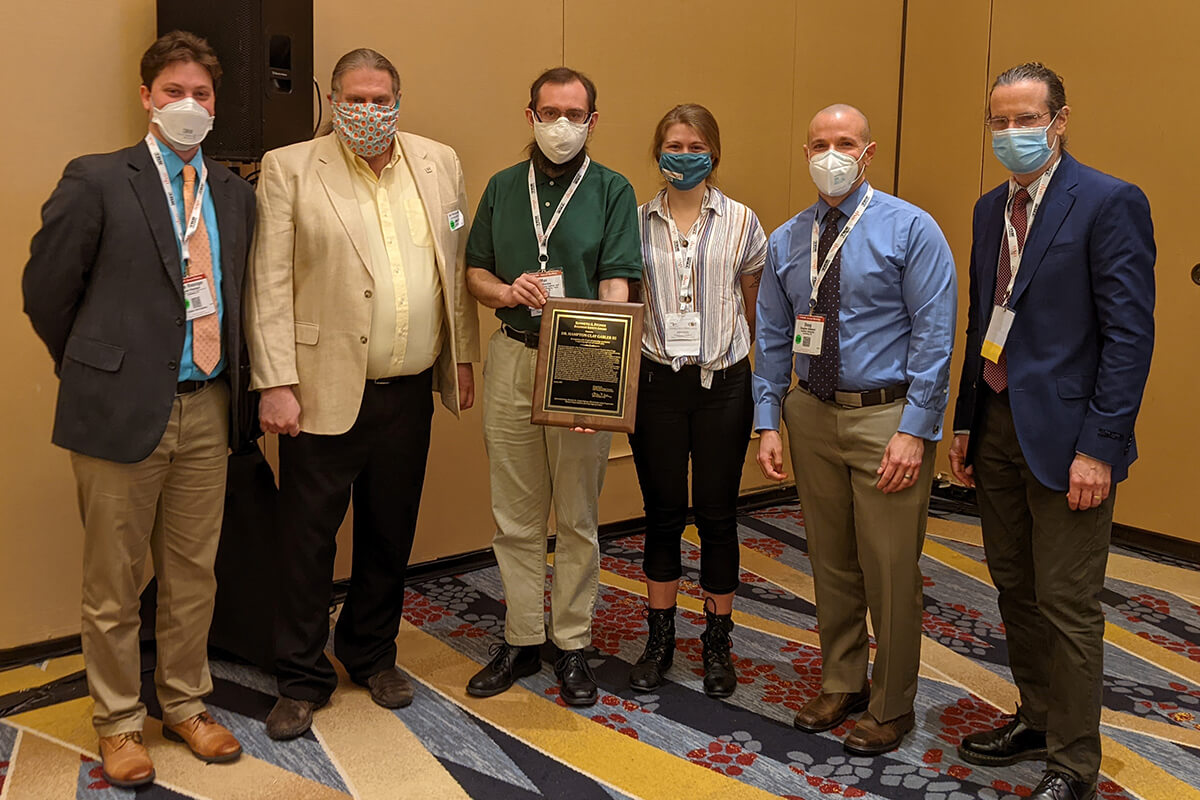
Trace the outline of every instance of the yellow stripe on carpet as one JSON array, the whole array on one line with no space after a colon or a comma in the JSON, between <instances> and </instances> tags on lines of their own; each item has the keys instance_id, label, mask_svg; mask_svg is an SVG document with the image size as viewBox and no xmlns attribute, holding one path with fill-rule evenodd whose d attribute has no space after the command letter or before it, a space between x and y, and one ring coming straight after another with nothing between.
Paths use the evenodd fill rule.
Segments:
<instances>
[{"instance_id":1,"label":"yellow stripe on carpet","mask_svg":"<svg viewBox=\"0 0 1200 800\"><path fill-rule=\"evenodd\" d=\"M4 800L59 800L76 797L81 762L79 753L30 732L20 731L8 767L3 791L0 796Z\"/></svg>"},{"instance_id":2,"label":"yellow stripe on carpet","mask_svg":"<svg viewBox=\"0 0 1200 800\"><path fill-rule=\"evenodd\" d=\"M1200 800L1200 789L1193 787L1134 752L1127 747L1107 737L1103 737L1103 756L1100 770L1135 795L1145 800Z\"/></svg>"},{"instance_id":3,"label":"yellow stripe on carpet","mask_svg":"<svg viewBox=\"0 0 1200 800\"><path fill-rule=\"evenodd\" d=\"M27 666L0 672L0 695L41 686L84 668L82 654L76 654L49 660L44 669L36 665Z\"/></svg>"},{"instance_id":4,"label":"yellow stripe on carpet","mask_svg":"<svg viewBox=\"0 0 1200 800\"><path fill-rule=\"evenodd\" d=\"M330 758L337 766L355 798L362 800L391 800L436 798L440 800L470 800L470 797L395 713L374 703L368 691L351 683L340 663L335 662L341 682L328 705L315 715L314 729Z\"/></svg>"},{"instance_id":5,"label":"yellow stripe on carpet","mask_svg":"<svg viewBox=\"0 0 1200 800\"><path fill-rule=\"evenodd\" d=\"M194 757L186 745L166 741L161 734L162 726L158 720L147 718L144 729L144 740L156 768L158 783L171 790L193 797L229 800L344 800L348 795L244 753L236 762L219 765L209 765ZM26 732L39 734L56 741L63 747L75 748L76 776L80 752L98 760L96 735L91 726L92 701L88 698L80 699L10 717L5 721ZM13 800L25 800L20 796L13 796Z\"/></svg>"},{"instance_id":6,"label":"yellow stripe on carpet","mask_svg":"<svg viewBox=\"0 0 1200 800\"><path fill-rule=\"evenodd\" d=\"M1106 572L1107 577L1171 593L1192 603L1200 604L1200 574L1191 569L1169 565L1122 554L1109 554ZM927 533L942 538L978 546L983 546L981 528L977 525L930 517L927 526Z\"/></svg>"},{"instance_id":7,"label":"yellow stripe on carpet","mask_svg":"<svg viewBox=\"0 0 1200 800\"><path fill-rule=\"evenodd\" d=\"M1105 622L1105 641L1139 658L1194 684L1200 684L1200 663L1152 642L1112 623ZM991 587L992 583L986 565L936 542L926 541L924 554Z\"/></svg>"},{"instance_id":8,"label":"yellow stripe on carpet","mask_svg":"<svg viewBox=\"0 0 1200 800\"><path fill-rule=\"evenodd\" d=\"M772 798L776 796L645 744L603 726L518 685L495 697L483 699L466 696L464 686L481 665L405 620L397 640L400 665L414 677L478 717L545 754L605 784L637 798L673 800L680 798ZM606 706L598 705L594 713L604 713Z\"/></svg>"}]
</instances>

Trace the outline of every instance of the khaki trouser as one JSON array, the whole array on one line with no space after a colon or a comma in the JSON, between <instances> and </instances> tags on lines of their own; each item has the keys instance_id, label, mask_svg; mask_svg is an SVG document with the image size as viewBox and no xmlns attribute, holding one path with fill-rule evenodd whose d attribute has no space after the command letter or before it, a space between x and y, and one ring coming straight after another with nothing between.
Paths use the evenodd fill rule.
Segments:
<instances>
[{"instance_id":1,"label":"khaki trouser","mask_svg":"<svg viewBox=\"0 0 1200 800\"><path fill-rule=\"evenodd\" d=\"M534 425L529 422L537 352L497 331L491 339L484 371L483 416L484 437L489 459L492 509L497 529L492 543L501 574L507 607L505 639L514 646L538 645L546 640L544 597L549 509L552 501L557 525L554 576L551 594L550 639L563 650L578 649L590 645L592 616L598 589L599 553L597 536L598 500L607 466L612 433L578 434L567 429Z\"/></svg>"},{"instance_id":2,"label":"khaki trouser","mask_svg":"<svg viewBox=\"0 0 1200 800\"><path fill-rule=\"evenodd\" d=\"M156 634L158 655L155 682L165 725L176 724L204 710L202 699L212 691L206 648L216 586L213 570L223 513L226 479L229 393L225 381L219 380L196 392L176 397L166 429L157 448L141 462L126 464L71 453L85 533L82 596L82 644L90 694L94 701L93 723L100 737L141 730L147 710L140 700L139 595L147 554L151 554L158 587Z\"/></svg>"},{"instance_id":3,"label":"khaki trouser","mask_svg":"<svg viewBox=\"0 0 1200 800\"><path fill-rule=\"evenodd\" d=\"M935 444L927 441L921 468L916 484L898 493L885 494L875 487L884 450L900 423L904 402L852 409L823 402L799 387L788 394L783 405L798 493L802 507L813 574L823 662L822 690L827 693L858 692L866 683L869 648L865 613L870 612L877 648L874 664L869 712L882 723L912 711L917 685L922 634L923 584L919 566L934 468Z\"/></svg>"}]
</instances>

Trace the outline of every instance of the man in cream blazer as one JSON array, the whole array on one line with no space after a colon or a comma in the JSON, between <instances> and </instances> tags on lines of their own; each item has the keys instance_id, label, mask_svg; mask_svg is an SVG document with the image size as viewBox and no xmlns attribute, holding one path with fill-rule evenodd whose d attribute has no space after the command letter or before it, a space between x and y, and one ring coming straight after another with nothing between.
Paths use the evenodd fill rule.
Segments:
<instances>
[{"instance_id":1,"label":"man in cream blazer","mask_svg":"<svg viewBox=\"0 0 1200 800\"><path fill-rule=\"evenodd\" d=\"M397 71L383 55L362 48L341 57L330 81L334 133L265 154L258 186L260 214L250 268L246 322L252 366L252 388L261 391L260 418L265 431L280 434L281 584L276 631L276 664L280 698L267 720L267 734L276 739L295 738L310 728L313 710L328 701L338 677L325 652L336 533L352 496L354 505L352 582L335 630L334 651L353 681L368 687L375 702L394 709L411 703L412 687L395 666L406 567L415 530L429 444L434 388L456 416L474 403L472 362L479 358L476 304L465 288L464 252L467 202L461 168L455 152L445 145L395 129L400 92Z\"/></svg>"}]
</instances>

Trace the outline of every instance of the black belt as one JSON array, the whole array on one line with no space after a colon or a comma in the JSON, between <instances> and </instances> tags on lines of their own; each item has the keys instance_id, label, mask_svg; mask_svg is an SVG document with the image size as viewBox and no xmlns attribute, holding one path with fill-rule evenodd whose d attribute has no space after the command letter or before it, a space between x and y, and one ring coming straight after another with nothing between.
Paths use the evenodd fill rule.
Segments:
<instances>
[{"instance_id":1,"label":"black belt","mask_svg":"<svg viewBox=\"0 0 1200 800\"><path fill-rule=\"evenodd\" d=\"M176 396L193 393L207 386L211 382L208 380L186 380L177 382Z\"/></svg>"},{"instance_id":2,"label":"black belt","mask_svg":"<svg viewBox=\"0 0 1200 800\"><path fill-rule=\"evenodd\" d=\"M537 349L539 341L539 331L523 331L512 327L506 324L502 324L501 329L509 338L522 343L526 347L532 349Z\"/></svg>"},{"instance_id":3,"label":"black belt","mask_svg":"<svg viewBox=\"0 0 1200 800\"><path fill-rule=\"evenodd\" d=\"M835 391L833 398L827 401L840 406L852 408L866 407L890 403L905 397L909 387L908 383L883 388L861 391ZM809 384L805 381L798 381L798 386L811 394Z\"/></svg>"}]
</instances>

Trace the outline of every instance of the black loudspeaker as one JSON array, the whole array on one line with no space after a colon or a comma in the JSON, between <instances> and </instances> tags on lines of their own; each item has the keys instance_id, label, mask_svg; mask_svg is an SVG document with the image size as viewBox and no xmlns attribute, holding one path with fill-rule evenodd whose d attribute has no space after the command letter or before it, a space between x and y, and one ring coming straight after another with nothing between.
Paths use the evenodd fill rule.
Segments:
<instances>
[{"instance_id":1,"label":"black loudspeaker","mask_svg":"<svg viewBox=\"0 0 1200 800\"><path fill-rule=\"evenodd\" d=\"M260 160L265 151L313 137L313 0L157 0L158 35L175 30L189 31L205 38L217 53L223 73L216 100L216 121L203 146L205 154L216 160L250 162Z\"/></svg>"}]
</instances>

